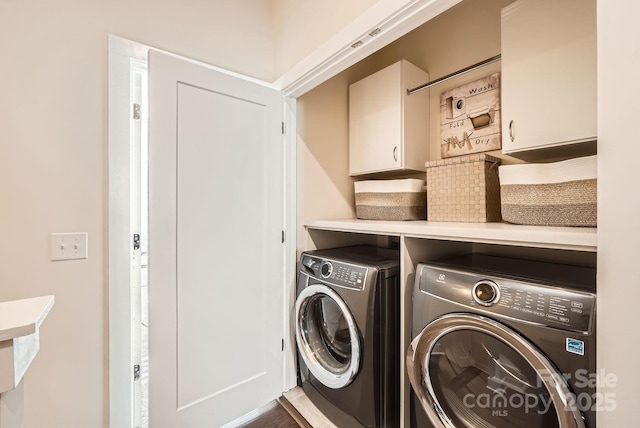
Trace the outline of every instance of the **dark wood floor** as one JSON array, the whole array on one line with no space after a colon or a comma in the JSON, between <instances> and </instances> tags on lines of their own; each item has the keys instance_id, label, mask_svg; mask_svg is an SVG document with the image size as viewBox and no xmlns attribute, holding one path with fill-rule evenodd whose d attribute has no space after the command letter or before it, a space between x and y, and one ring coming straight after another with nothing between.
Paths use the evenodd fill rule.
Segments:
<instances>
[{"instance_id":1,"label":"dark wood floor","mask_svg":"<svg viewBox=\"0 0 640 428\"><path fill-rule=\"evenodd\" d=\"M269 404L263 407L257 415L251 420L244 423L238 428L260 428L264 427L291 428L312 428L304 419L291 405L287 400L282 397L280 399Z\"/></svg>"}]
</instances>

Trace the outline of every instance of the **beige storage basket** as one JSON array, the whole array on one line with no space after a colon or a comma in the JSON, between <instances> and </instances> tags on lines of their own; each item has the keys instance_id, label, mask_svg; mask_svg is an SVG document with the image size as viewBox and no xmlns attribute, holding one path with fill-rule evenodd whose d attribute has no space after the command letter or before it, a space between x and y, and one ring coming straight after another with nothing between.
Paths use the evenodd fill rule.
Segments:
<instances>
[{"instance_id":1,"label":"beige storage basket","mask_svg":"<svg viewBox=\"0 0 640 428\"><path fill-rule=\"evenodd\" d=\"M501 159L482 153L427 162L426 166L427 188L427 218L431 221L472 222L501 222L500 201L500 184L498 176L498 167Z\"/></svg>"},{"instance_id":2,"label":"beige storage basket","mask_svg":"<svg viewBox=\"0 0 640 428\"><path fill-rule=\"evenodd\" d=\"M396 179L394 180L372 180L358 181L354 183L356 215L359 219L382 220L424 220L426 216L426 192L424 188L424 180L414 179Z\"/></svg>"},{"instance_id":3,"label":"beige storage basket","mask_svg":"<svg viewBox=\"0 0 640 428\"><path fill-rule=\"evenodd\" d=\"M499 166L502 200L502 215L505 221L517 224L547 226L572 226L597 227L597 158L595 155L557 162L541 164L526 164Z\"/></svg>"}]
</instances>

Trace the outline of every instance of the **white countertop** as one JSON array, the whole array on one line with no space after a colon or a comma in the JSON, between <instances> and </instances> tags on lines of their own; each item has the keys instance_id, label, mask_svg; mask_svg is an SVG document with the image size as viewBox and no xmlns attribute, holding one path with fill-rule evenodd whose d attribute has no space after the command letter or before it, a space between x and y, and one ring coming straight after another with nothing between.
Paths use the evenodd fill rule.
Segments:
<instances>
[{"instance_id":1,"label":"white countertop","mask_svg":"<svg viewBox=\"0 0 640 428\"><path fill-rule=\"evenodd\" d=\"M29 335L34 333L50 311L54 304L54 295L44 296L5 302L0 302L0 341L10 340L16 338Z\"/></svg>"}]
</instances>

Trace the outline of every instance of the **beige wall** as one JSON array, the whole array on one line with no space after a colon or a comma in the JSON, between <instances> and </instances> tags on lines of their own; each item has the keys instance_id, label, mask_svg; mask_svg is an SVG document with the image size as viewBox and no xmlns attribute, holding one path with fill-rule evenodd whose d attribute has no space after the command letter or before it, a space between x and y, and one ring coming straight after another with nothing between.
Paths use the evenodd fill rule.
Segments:
<instances>
[{"instance_id":1,"label":"beige wall","mask_svg":"<svg viewBox=\"0 0 640 428\"><path fill-rule=\"evenodd\" d=\"M108 414L108 370L107 200L107 34L111 33L269 81L274 78L270 3L265 0L245 0L241 2L218 0L151 1L41 0L2 0L0 6L0 207L0 301L49 294L56 295L56 304L41 330L41 350L25 379L25 428L107 427ZM89 232L89 260L49 262L48 241L50 232Z\"/></svg>"},{"instance_id":2,"label":"beige wall","mask_svg":"<svg viewBox=\"0 0 640 428\"><path fill-rule=\"evenodd\" d=\"M627 109L620 106L635 105L640 97L640 87L637 82L640 71L640 56L636 42L640 36L637 21L640 10L640 3L633 1L617 1L612 5L610 1L597 0L598 41L598 290L597 321L598 352L597 359L599 368L608 376L615 375L615 381L603 382L610 378L600 377L603 385L598 391L604 407L612 400L615 405L615 411L598 411L597 423L599 427L625 427L638 426L638 405L640 397L640 371L638 367L640 348L640 335L638 331L638 246L640 239L640 201L637 188L639 147L634 126L637 121L636 108Z\"/></svg>"},{"instance_id":3,"label":"beige wall","mask_svg":"<svg viewBox=\"0 0 640 428\"><path fill-rule=\"evenodd\" d=\"M272 0L273 9L272 14L274 29L274 38L277 48L275 54L275 65L276 77L281 75L324 43L336 33L355 19L368 8L376 2L376 0L351 0L347 1L335 0L316 1L312 0Z\"/></svg>"}]
</instances>

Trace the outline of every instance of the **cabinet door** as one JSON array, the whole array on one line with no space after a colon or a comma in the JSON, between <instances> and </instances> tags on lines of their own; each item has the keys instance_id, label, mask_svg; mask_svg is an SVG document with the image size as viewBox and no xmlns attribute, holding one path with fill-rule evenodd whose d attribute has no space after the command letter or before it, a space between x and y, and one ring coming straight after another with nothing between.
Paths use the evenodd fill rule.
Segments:
<instances>
[{"instance_id":1,"label":"cabinet door","mask_svg":"<svg viewBox=\"0 0 640 428\"><path fill-rule=\"evenodd\" d=\"M370 76L351 85L349 91L349 169L350 175L355 175L397 169L402 167L402 146L401 142L402 132L402 63L398 62Z\"/></svg>"},{"instance_id":2,"label":"cabinet door","mask_svg":"<svg viewBox=\"0 0 640 428\"><path fill-rule=\"evenodd\" d=\"M502 10L502 63L503 153L510 153L595 140L596 136L596 6L594 0L520 0Z\"/></svg>"}]
</instances>

